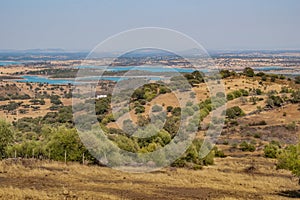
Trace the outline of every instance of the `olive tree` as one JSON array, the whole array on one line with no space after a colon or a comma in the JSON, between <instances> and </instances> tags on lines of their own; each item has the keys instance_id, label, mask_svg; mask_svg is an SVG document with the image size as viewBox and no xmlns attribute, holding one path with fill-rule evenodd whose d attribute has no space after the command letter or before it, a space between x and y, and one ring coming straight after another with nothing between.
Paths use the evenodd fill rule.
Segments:
<instances>
[{"instance_id":1,"label":"olive tree","mask_svg":"<svg viewBox=\"0 0 300 200\"><path fill-rule=\"evenodd\" d=\"M298 144L289 146L285 149L282 152L278 157L278 162L277 167L281 169L287 169L289 170L298 177L299 177L299 186L300 184L300 141Z\"/></svg>"},{"instance_id":2,"label":"olive tree","mask_svg":"<svg viewBox=\"0 0 300 200\"><path fill-rule=\"evenodd\" d=\"M0 158L1 158L5 157L5 153L6 149L13 141L13 131L10 124L3 120L0 120Z\"/></svg>"}]
</instances>

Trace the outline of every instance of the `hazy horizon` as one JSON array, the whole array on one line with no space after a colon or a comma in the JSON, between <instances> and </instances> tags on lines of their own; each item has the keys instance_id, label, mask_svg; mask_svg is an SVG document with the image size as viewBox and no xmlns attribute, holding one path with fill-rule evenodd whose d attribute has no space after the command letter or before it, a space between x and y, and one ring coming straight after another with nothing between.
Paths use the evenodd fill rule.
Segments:
<instances>
[{"instance_id":1,"label":"hazy horizon","mask_svg":"<svg viewBox=\"0 0 300 200\"><path fill-rule=\"evenodd\" d=\"M59 48L68 51L89 51L105 39L120 32L140 27L159 27L171 29L181 32L191 37L201 44L207 50L300 50L300 44L299 36L300 32L300 2L296 0L281 1L277 0L269 0L261 1L257 0L241 2L237 0L220 1L196 1L196 0L176 2L170 0L162 1L157 0L149 1L140 1L134 0L130 1L104 0L99 1L93 0L86 1L74 0L58 1L60 0L46 1L31 0L25 1L18 1L2 0L0 4L0 23L2 28L0 34L0 50L9 50L48 49Z\"/></svg>"}]
</instances>

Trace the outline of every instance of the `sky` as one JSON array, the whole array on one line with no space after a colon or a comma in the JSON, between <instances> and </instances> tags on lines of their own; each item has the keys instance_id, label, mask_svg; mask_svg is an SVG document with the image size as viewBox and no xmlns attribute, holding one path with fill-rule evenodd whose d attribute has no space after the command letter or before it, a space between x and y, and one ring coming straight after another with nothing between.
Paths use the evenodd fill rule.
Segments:
<instances>
[{"instance_id":1,"label":"sky","mask_svg":"<svg viewBox=\"0 0 300 200\"><path fill-rule=\"evenodd\" d=\"M91 50L99 43L111 36L130 29L142 27L159 27L171 29L184 33L194 39L206 49L212 50L265 49L300 49L300 1L296 0L207 0L123 0L48 0L0 0L0 49L29 49L60 48L68 50Z\"/></svg>"}]
</instances>

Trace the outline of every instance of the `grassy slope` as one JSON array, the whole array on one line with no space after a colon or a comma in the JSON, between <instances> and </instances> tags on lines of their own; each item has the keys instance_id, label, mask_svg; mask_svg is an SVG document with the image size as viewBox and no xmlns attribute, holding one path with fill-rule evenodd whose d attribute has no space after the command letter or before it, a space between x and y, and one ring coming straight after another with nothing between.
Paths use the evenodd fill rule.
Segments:
<instances>
[{"instance_id":1,"label":"grassy slope","mask_svg":"<svg viewBox=\"0 0 300 200\"><path fill-rule=\"evenodd\" d=\"M216 164L212 166L206 167L202 170L196 171L184 169L163 169L159 172L143 174L131 174L97 166L85 166L70 162L67 166L61 163L55 162L23 161L23 164L11 164L11 161L1 161L0 166L0 199L62 199L68 197L67 199L286 199L289 194L297 194L298 187L296 181L290 173L286 171L276 171L272 160L252 157L248 158L232 158L228 157L224 159L216 159Z\"/></svg>"}]
</instances>

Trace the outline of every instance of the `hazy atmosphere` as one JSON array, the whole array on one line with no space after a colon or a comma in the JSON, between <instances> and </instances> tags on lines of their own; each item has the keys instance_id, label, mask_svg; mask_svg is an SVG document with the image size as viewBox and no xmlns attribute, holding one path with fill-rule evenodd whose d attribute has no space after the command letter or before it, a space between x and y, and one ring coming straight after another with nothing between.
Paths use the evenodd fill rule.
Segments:
<instances>
[{"instance_id":1,"label":"hazy atmosphere","mask_svg":"<svg viewBox=\"0 0 300 200\"><path fill-rule=\"evenodd\" d=\"M117 0L0 0L0 200L194 200L287 200L300 199L300 0L290 0Z\"/></svg>"},{"instance_id":2,"label":"hazy atmosphere","mask_svg":"<svg viewBox=\"0 0 300 200\"><path fill-rule=\"evenodd\" d=\"M129 29L148 26L160 27L174 29L190 36L199 42L207 49L300 49L300 36L300 2L296 0L283 1L279 0L258 0L246 1L232 0L224 1L220 0L204 1L193 0L185 1L159 0L145 1L131 0L127 1L107 0L91 0L87 1L75 0L68 0L64 1L58 0L48 1L30 0L26 1L16 0L1 0L0 5L0 22L1 26L0 39L1 49L24 49L47 48L61 48L69 50L89 50L105 39L110 36Z\"/></svg>"}]
</instances>

